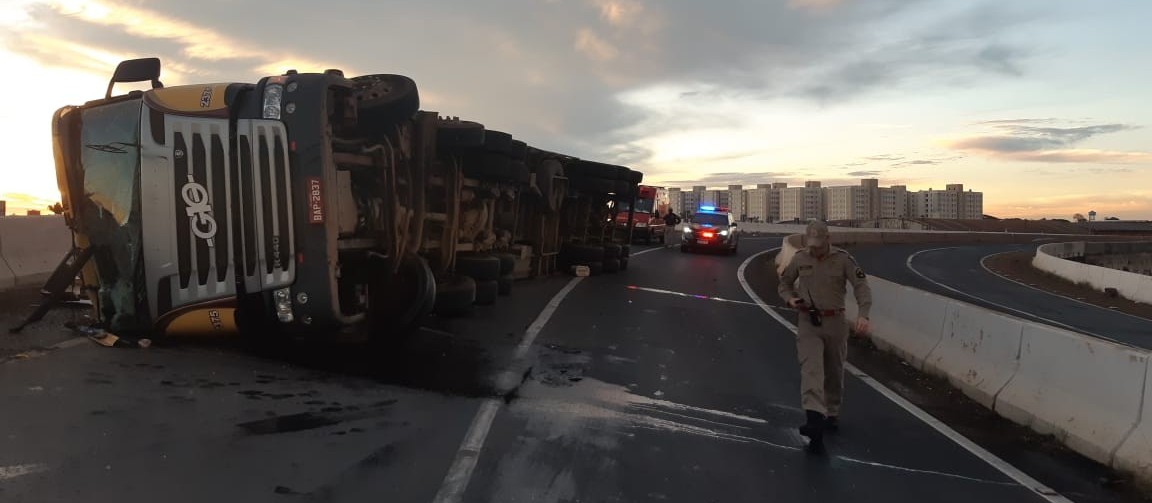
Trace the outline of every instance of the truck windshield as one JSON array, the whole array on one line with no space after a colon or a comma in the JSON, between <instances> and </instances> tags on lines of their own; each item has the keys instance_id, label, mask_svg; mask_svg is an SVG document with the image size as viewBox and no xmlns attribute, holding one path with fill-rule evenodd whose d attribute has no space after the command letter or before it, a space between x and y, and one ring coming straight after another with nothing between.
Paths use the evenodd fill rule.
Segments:
<instances>
[{"instance_id":1,"label":"truck windshield","mask_svg":"<svg viewBox=\"0 0 1152 503\"><path fill-rule=\"evenodd\" d=\"M636 206L636 213L645 213L649 214L653 212L655 200L651 199L638 199ZM632 204L626 202L620 202L620 212L627 212Z\"/></svg>"},{"instance_id":2,"label":"truck windshield","mask_svg":"<svg viewBox=\"0 0 1152 503\"><path fill-rule=\"evenodd\" d=\"M149 329L150 323L143 277L141 244L140 175L139 137L141 100L130 100L83 110L80 144L80 172L72 175L81 179L84 193L72 198L77 207L73 209L79 231L86 236L90 244L99 279L99 302L102 316L109 330L116 332L131 332Z\"/></svg>"}]
</instances>

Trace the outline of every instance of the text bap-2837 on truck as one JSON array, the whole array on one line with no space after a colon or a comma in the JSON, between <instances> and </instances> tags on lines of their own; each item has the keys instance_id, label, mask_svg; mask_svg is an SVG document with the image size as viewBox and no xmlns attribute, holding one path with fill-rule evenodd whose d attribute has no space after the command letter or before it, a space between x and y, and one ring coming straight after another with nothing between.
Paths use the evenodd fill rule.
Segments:
<instances>
[{"instance_id":1,"label":"text bap-2837 on truck","mask_svg":"<svg viewBox=\"0 0 1152 503\"><path fill-rule=\"evenodd\" d=\"M57 110L53 123L57 178L82 262L76 265L101 329L127 336L232 331L255 334L316 335L355 333L386 341L410 332L428 315L457 316L510 292L514 279L546 275L584 264L594 273L625 270L641 172L543 150L476 123L421 110L416 83L402 75L378 74L347 78L339 70L265 77L254 84L234 83L163 87L157 58L123 61L117 68L104 98ZM151 81L152 89L112 96L115 83Z\"/></svg>"}]
</instances>

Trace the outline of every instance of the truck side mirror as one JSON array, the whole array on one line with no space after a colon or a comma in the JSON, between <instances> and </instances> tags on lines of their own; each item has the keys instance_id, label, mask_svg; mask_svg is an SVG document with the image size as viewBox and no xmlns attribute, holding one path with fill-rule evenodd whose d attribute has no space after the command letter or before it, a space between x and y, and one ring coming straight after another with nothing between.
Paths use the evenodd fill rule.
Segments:
<instances>
[{"instance_id":1,"label":"truck side mirror","mask_svg":"<svg viewBox=\"0 0 1152 503\"><path fill-rule=\"evenodd\" d=\"M163 84L159 80L161 69L161 64L159 58L151 57L153 58L143 58L123 61L119 63L109 83L106 93L105 99L111 98L113 86L117 83L123 83L151 81L152 89L163 88Z\"/></svg>"}]
</instances>

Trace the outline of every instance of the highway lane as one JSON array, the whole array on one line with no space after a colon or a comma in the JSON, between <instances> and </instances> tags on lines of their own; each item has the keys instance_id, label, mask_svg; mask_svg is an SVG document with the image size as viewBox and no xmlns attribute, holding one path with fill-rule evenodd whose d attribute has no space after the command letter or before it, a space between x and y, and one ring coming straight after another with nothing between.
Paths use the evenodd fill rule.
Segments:
<instances>
[{"instance_id":1,"label":"highway lane","mask_svg":"<svg viewBox=\"0 0 1152 503\"><path fill-rule=\"evenodd\" d=\"M1038 501L1042 500L856 379L849 379L844 431L831 440L829 457L814 457L802 451L803 441L793 428L804 419L798 405L798 375L793 334L750 302L734 276L744 256L778 245L779 239L743 242L740 257L685 255L671 249L648 254L648 260L635 260L627 276L593 278L575 288L537 339L537 364L516 399L496 414L462 502L587 501L717 501Z\"/></svg>"},{"instance_id":2,"label":"highway lane","mask_svg":"<svg viewBox=\"0 0 1152 503\"><path fill-rule=\"evenodd\" d=\"M563 277L517 284L514 296L468 320L442 321L387 359L350 348L296 348L265 359L241 353L221 341L139 350L116 350L85 343L39 356L0 364L0 501L367 501L432 502L452 478L464 474L468 483L456 502L650 501L1025 501L1045 501L857 379L849 378L843 431L830 441L828 457L814 457L802 451L803 441L793 429L804 418L798 406L794 335L748 298L735 274L749 255L778 246L778 237L744 241L739 257L682 254L677 250L636 248L629 272L583 279L562 299L555 298L571 281ZM526 380L510 395L499 384L526 332L553 305L528 353ZM497 403L490 427L476 428L478 413ZM466 473L454 472L462 453L478 462Z\"/></svg>"},{"instance_id":3,"label":"highway lane","mask_svg":"<svg viewBox=\"0 0 1152 503\"><path fill-rule=\"evenodd\" d=\"M1039 290L1006 279L985 269L981 262L983 258L996 253L1034 249L1036 245L979 245L942 248L938 245L903 245L882 247L870 246L852 247L852 253L869 273L892 281L957 299L1011 315L1147 349L1152 349L1152 320L1135 317Z\"/></svg>"}]
</instances>

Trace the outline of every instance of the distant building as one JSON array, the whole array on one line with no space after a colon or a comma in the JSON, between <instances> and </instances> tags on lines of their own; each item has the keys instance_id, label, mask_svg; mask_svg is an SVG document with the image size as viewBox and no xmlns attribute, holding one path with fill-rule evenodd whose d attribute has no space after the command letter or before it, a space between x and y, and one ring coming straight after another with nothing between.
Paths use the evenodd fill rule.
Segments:
<instances>
[{"instance_id":1,"label":"distant building","mask_svg":"<svg viewBox=\"0 0 1152 503\"><path fill-rule=\"evenodd\" d=\"M6 204L6 200L0 200L0 217L6 216L7 214Z\"/></svg>"},{"instance_id":2,"label":"distant building","mask_svg":"<svg viewBox=\"0 0 1152 503\"><path fill-rule=\"evenodd\" d=\"M726 206L730 212L737 220L742 221L746 220L747 216L747 199L748 193L744 190L742 185L729 185L727 192L728 203Z\"/></svg>"},{"instance_id":3,"label":"distant building","mask_svg":"<svg viewBox=\"0 0 1152 503\"><path fill-rule=\"evenodd\" d=\"M683 191L679 188L668 188L669 206L672 212L678 215L683 215L684 204L683 197Z\"/></svg>"},{"instance_id":4,"label":"distant building","mask_svg":"<svg viewBox=\"0 0 1152 503\"><path fill-rule=\"evenodd\" d=\"M911 213L910 207L911 201L909 193L906 186L902 185L896 185L889 188L879 188L880 202L879 217L891 219L896 218L907 218Z\"/></svg>"},{"instance_id":5,"label":"distant building","mask_svg":"<svg viewBox=\"0 0 1152 503\"><path fill-rule=\"evenodd\" d=\"M983 202L982 193L969 191L965 192L962 184L949 184L944 191L931 189L915 192L912 201L912 217L919 218L946 219L982 219L983 211Z\"/></svg>"},{"instance_id":6,"label":"distant building","mask_svg":"<svg viewBox=\"0 0 1152 503\"><path fill-rule=\"evenodd\" d=\"M798 220L802 222L811 219L825 219L824 190L821 186L821 182L815 181L807 181L804 187L792 187L781 189L781 220Z\"/></svg>"},{"instance_id":7,"label":"distant building","mask_svg":"<svg viewBox=\"0 0 1152 503\"><path fill-rule=\"evenodd\" d=\"M27 210L27 215L30 216L40 216L41 214L40 210Z\"/></svg>"}]
</instances>

